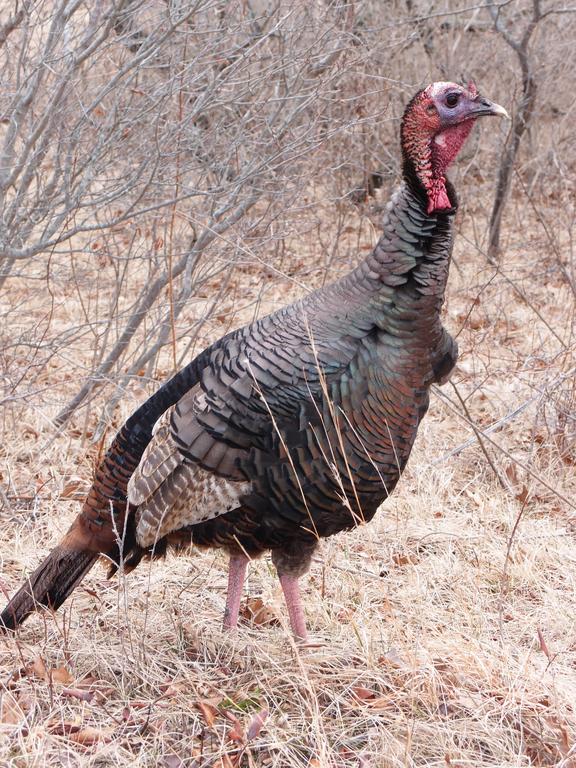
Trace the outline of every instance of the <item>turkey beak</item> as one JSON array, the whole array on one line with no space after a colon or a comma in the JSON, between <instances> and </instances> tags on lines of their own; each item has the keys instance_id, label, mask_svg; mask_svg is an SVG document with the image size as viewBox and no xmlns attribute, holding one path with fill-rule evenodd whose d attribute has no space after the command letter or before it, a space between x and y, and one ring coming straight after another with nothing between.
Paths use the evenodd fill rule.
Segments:
<instances>
[{"instance_id":1,"label":"turkey beak","mask_svg":"<svg viewBox=\"0 0 576 768\"><path fill-rule=\"evenodd\" d=\"M493 115L494 116L499 116L511 119L506 109L500 105L482 96L478 96L472 103L471 108L472 116L476 117Z\"/></svg>"}]
</instances>

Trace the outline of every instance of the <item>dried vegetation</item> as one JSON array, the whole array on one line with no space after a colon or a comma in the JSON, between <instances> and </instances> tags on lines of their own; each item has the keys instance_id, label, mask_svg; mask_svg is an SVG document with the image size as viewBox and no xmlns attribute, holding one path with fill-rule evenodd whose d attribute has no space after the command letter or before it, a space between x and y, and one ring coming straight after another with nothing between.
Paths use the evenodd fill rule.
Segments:
<instances>
[{"instance_id":1,"label":"dried vegetation","mask_svg":"<svg viewBox=\"0 0 576 768\"><path fill-rule=\"evenodd\" d=\"M323 543L305 588L313 646L297 650L286 628L277 582L266 559L252 564L242 626L236 637L221 632L226 562L221 552L197 553L142 566L130 576L109 582L97 566L59 614L33 616L15 637L0 640L0 765L5 766L159 766L163 768L317 767L343 768L576 766L576 558L574 518L576 491L576 262L574 253L573 16L551 0L529 43L539 96L515 166L496 266L487 261L488 221L505 128L484 124L454 174L462 201L445 321L458 338L461 356L452 384L435 393L403 481L372 524ZM204 2L185 4L77 4L45 1L19 7L3 31L2 141L18 128L9 162L24 161L12 184L0 178L4 214L1 377L2 387L0 588L10 593L65 531L88 486L93 467L115 428L177 366L215 337L347 270L375 241L383 202L398 175L397 122L403 100L423 81L472 73L487 95L516 110L522 89L516 59L486 10L454 2L392 2L384 19L377 2L280 4ZM24 87L32 86L50 22L64 9L70 11L29 112L13 113ZM71 70L58 115L49 111L90 23L97 32L110 25L92 60ZM539 3L513 2L501 11L506 24L519 33ZM370 200L358 203L366 174L380 171L384 184Z\"/></svg>"}]
</instances>

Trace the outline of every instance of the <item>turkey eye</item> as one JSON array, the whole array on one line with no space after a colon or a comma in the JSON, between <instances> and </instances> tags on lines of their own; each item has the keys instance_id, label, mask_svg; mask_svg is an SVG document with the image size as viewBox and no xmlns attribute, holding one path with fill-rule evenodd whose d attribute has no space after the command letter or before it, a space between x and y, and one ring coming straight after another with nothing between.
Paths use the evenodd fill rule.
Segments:
<instances>
[{"instance_id":1,"label":"turkey eye","mask_svg":"<svg viewBox=\"0 0 576 768\"><path fill-rule=\"evenodd\" d=\"M456 106L459 100L459 94L455 93L451 93L446 96L446 105L450 108L452 108Z\"/></svg>"}]
</instances>

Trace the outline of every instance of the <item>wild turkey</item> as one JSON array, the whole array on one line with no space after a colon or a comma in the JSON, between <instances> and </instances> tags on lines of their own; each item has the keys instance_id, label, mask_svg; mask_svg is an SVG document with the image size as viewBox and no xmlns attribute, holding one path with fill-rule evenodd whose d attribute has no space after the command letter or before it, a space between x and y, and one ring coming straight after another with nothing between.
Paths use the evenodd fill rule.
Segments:
<instances>
[{"instance_id":1,"label":"wild turkey","mask_svg":"<svg viewBox=\"0 0 576 768\"><path fill-rule=\"evenodd\" d=\"M452 224L457 205L455 193L444 174L466 140L478 116L507 114L503 108L480 96L475 87L439 81L418 92L406 107L401 128L403 179L387 206L383 233L371 254L347 276L217 341L165 384L128 419L109 448L81 511L63 539L9 602L0 619L5 629L17 627L38 606L59 607L102 553L125 570L135 567L145 554L161 554L171 542L226 548L230 555L228 590L224 626L236 626L247 562L270 549L281 582L294 635L307 637L297 578L306 572L318 540L370 520L394 488L410 454L420 422L428 408L430 385L446 381L456 361L457 346L440 321L452 245Z\"/></svg>"}]
</instances>

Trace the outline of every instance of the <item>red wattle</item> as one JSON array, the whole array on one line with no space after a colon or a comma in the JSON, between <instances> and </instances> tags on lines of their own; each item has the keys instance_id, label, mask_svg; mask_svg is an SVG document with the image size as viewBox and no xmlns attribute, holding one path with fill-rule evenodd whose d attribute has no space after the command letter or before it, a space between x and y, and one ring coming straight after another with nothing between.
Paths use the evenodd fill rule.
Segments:
<instances>
[{"instance_id":1,"label":"red wattle","mask_svg":"<svg viewBox=\"0 0 576 768\"><path fill-rule=\"evenodd\" d=\"M428 200L427 213L431 214L437 211L447 210L452 208L452 205L447 194L445 187L428 194Z\"/></svg>"}]
</instances>

